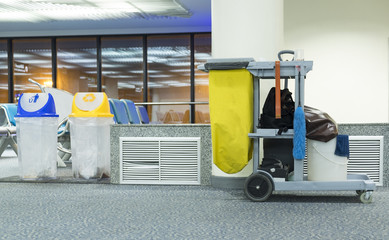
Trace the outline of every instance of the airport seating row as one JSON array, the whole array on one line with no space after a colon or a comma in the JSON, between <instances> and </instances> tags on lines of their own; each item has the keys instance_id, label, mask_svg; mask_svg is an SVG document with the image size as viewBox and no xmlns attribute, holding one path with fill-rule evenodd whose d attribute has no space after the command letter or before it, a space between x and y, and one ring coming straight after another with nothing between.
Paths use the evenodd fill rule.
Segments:
<instances>
[{"instance_id":1,"label":"airport seating row","mask_svg":"<svg viewBox=\"0 0 389 240\"><path fill-rule=\"evenodd\" d=\"M147 109L143 106L135 106L134 102L130 100L126 99L117 99L109 98L110 110L111 112L114 116L114 120L116 124L149 124L150 121L148 116Z\"/></svg>"},{"instance_id":2,"label":"airport seating row","mask_svg":"<svg viewBox=\"0 0 389 240\"><path fill-rule=\"evenodd\" d=\"M8 146L10 146L15 152L17 154L16 130L16 122L14 116L16 115L17 111L17 104L13 104L9 103L11 104L1 104L0 107L0 157Z\"/></svg>"}]
</instances>

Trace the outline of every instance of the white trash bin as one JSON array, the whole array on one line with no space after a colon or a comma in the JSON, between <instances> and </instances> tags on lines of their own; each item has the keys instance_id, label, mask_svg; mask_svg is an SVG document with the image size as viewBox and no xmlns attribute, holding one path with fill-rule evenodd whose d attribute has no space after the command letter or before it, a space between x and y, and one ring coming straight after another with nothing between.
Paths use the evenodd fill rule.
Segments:
<instances>
[{"instance_id":1,"label":"white trash bin","mask_svg":"<svg viewBox=\"0 0 389 240\"><path fill-rule=\"evenodd\" d=\"M25 180L46 179L55 179L57 176L57 132L58 116L56 112L54 100L51 94L47 93L25 93L20 96L16 117L15 115L17 133L18 155L18 159L21 170L21 178Z\"/></svg>"},{"instance_id":2,"label":"white trash bin","mask_svg":"<svg viewBox=\"0 0 389 240\"><path fill-rule=\"evenodd\" d=\"M110 125L113 124L113 116L110 112L109 103L105 93L77 93L73 99L72 112L69 116L72 159L72 169L74 178L92 179L96 179L110 176Z\"/></svg>"},{"instance_id":3,"label":"white trash bin","mask_svg":"<svg viewBox=\"0 0 389 240\"><path fill-rule=\"evenodd\" d=\"M322 142L314 140L307 139L307 155L308 181L347 181L347 168L348 158L336 155L335 154L336 142L336 138L335 138L327 142Z\"/></svg>"}]
</instances>

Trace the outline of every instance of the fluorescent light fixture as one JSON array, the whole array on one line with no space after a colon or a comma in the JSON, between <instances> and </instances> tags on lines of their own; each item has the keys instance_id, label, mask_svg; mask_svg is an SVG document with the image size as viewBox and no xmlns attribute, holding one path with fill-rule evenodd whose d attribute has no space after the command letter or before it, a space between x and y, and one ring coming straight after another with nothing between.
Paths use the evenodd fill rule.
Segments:
<instances>
[{"instance_id":1,"label":"fluorescent light fixture","mask_svg":"<svg viewBox=\"0 0 389 240\"><path fill-rule=\"evenodd\" d=\"M45 87L52 87L53 86L53 82L51 80L49 81L45 81L44 84Z\"/></svg>"},{"instance_id":2,"label":"fluorescent light fixture","mask_svg":"<svg viewBox=\"0 0 389 240\"><path fill-rule=\"evenodd\" d=\"M143 70L130 70L129 73L139 74L143 74ZM149 70L147 71L150 75L150 73L158 73L162 71L159 70Z\"/></svg>"},{"instance_id":3,"label":"fluorescent light fixture","mask_svg":"<svg viewBox=\"0 0 389 240\"><path fill-rule=\"evenodd\" d=\"M186 68L184 69L171 69L170 72L175 72L179 73L186 72L184 73L190 72L190 69Z\"/></svg>"},{"instance_id":4,"label":"fluorescent light fixture","mask_svg":"<svg viewBox=\"0 0 389 240\"><path fill-rule=\"evenodd\" d=\"M163 78L172 77L172 75L166 74L159 74L157 75L149 75L150 78Z\"/></svg>"},{"instance_id":5,"label":"fluorescent light fixture","mask_svg":"<svg viewBox=\"0 0 389 240\"><path fill-rule=\"evenodd\" d=\"M167 63L167 65L172 66L190 66L190 62L181 62L175 61L171 61Z\"/></svg>"},{"instance_id":6,"label":"fluorescent light fixture","mask_svg":"<svg viewBox=\"0 0 389 240\"><path fill-rule=\"evenodd\" d=\"M134 89L137 87L134 85L122 82L118 82L118 87L121 88L127 88Z\"/></svg>"},{"instance_id":7,"label":"fluorescent light fixture","mask_svg":"<svg viewBox=\"0 0 389 240\"><path fill-rule=\"evenodd\" d=\"M208 79L209 74L205 72L198 70L197 69L195 73L196 77L207 77Z\"/></svg>"},{"instance_id":8,"label":"fluorescent light fixture","mask_svg":"<svg viewBox=\"0 0 389 240\"><path fill-rule=\"evenodd\" d=\"M210 53L195 53L195 58L198 60L207 60L211 58L211 57Z\"/></svg>"},{"instance_id":9,"label":"fluorescent light fixture","mask_svg":"<svg viewBox=\"0 0 389 240\"><path fill-rule=\"evenodd\" d=\"M157 16L191 17L191 13L186 9L176 0L122 0L71 0L1 0L0 17L0 22L39 22L52 21L75 20L97 20L114 19L137 18L151 18Z\"/></svg>"},{"instance_id":10,"label":"fluorescent light fixture","mask_svg":"<svg viewBox=\"0 0 389 240\"><path fill-rule=\"evenodd\" d=\"M50 69L51 67L51 61L50 59L48 60L31 59L25 59L27 60L20 61L18 62L22 62L24 64L39 65L40 68L41 66L42 65L46 64L50 64Z\"/></svg>"},{"instance_id":11,"label":"fluorescent light fixture","mask_svg":"<svg viewBox=\"0 0 389 240\"><path fill-rule=\"evenodd\" d=\"M169 86L176 87L186 87L190 86L190 83L176 83L174 84L169 84Z\"/></svg>"},{"instance_id":12,"label":"fluorescent light fixture","mask_svg":"<svg viewBox=\"0 0 389 240\"><path fill-rule=\"evenodd\" d=\"M143 86L143 81L128 81L128 83L138 86L144 87Z\"/></svg>"},{"instance_id":13,"label":"fluorescent light fixture","mask_svg":"<svg viewBox=\"0 0 389 240\"><path fill-rule=\"evenodd\" d=\"M148 87L152 88L156 88L165 87L163 84L153 83L155 82L149 82L148 85Z\"/></svg>"},{"instance_id":14,"label":"fluorescent light fixture","mask_svg":"<svg viewBox=\"0 0 389 240\"><path fill-rule=\"evenodd\" d=\"M119 71L102 71L102 75L112 75L122 73Z\"/></svg>"},{"instance_id":15,"label":"fluorescent light fixture","mask_svg":"<svg viewBox=\"0 0 389 240\"><path fill-rule=\"evenodd\" d=\"M138 47L134 48L102 48L102 56L105 57L112 57L110 58L119 57L127 57L142 56L143 54L143 48L141 47Z\"/></svg>"},{"instance_id":16,"label":"fluorescent light fixture","mask_svg":"<svg viewBox=\"0 0 389 240\"><path fill-rule=\"evenodd\" d=\"M115 75L112 77L119 79L125 79L130 78L133 76L125 75Z\"/></svg>"},{"instance_id":17,"label":"fluorescent light fixture","mask_svg":"<svg viewBox=\"0 0 389 240\"><path fill-rule=\"evenodd\" d=\"M123 63L138 63L136 62L140 63L143 62L143 57L119 57L115 58L110 58L111 63L112 62Z\"/></svg>"},{"instance_id":18,"label":"fluorescent light fixture","mask_svg":"<svg viewBox=\"0 0 389 240\"><path fill-rule=\"evenodd\" d=\"M15 70L14 75L17 76L30 76L31 74L31 73L17 72Z\"/></svg>"},{"instance_id":19,"label":"fluorescent light fixture","mask_svg":"<svg viewBox=\"0 0 389 240\"><path fill-rule=\"evenodd\" d=\"M102 66L104 69L115 68L115 69L119 67L117 64L111 64L103 63L103 66ZM117 71L103 71L103 73L120 73Z\"/></svg>"},{"instance_id":20,"label":"fluorescent light fixture","mask_svg":"<svg viewBox=\"0 0 389 240\"><path fill-rule=\"evenodd\" d=\"M58 68L59 70L74 69L78 69L81 67L77 66L67 65L62 64L58 64Z\"/></svg>"},{"instance_id":21,"label":"fluorescent light fixture","mask_svg":"<svg viewBox=\"0 0 389 240\"><path fill-rule=\"evenodd\" d=\"M176 84L181 83L179 81L171 80L167 81L162 81L159 83L165 84L169 84L167 85L172 84Z\"/></svg>"},{"instance_id":22,"label":"fluorescent light fixture","mask_svg":"<svg viewBox=\"0 0 389 240\"><path fill-rule=\"evenodd\" d=\"M195 82L196 85L209 85L209 83L208 79L196 79Z\"/></svg>"},{"instance_id":23,"label":"fluorescent light fixture","mask_svg":"<svg viewBox=\"0 0 389 240\"><path fill-rule=\"evenodd\" d=\"M60 61L68 63L78 63L76 64L85 63L93 63L97 64L96 61L96 59L80 58L76 58L78 59L60 59Z\"/></svg>"}]
</instances>

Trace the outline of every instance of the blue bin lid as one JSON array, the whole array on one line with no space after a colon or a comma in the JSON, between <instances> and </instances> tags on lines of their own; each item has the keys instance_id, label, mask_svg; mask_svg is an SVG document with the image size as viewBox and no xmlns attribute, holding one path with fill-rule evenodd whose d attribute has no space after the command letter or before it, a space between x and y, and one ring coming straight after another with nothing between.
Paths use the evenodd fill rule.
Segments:
<instances>
[{"instance_id":1,"label":"blue bin lid","mask_svg":"<svg viewBox=\"0 0 389 240\"><path fill-rule=\"evenodd\" d=\"M24 93L20 96L18 104L16 117L57 117L59 116L56 111L54 100L50 93Z\"/></svg>"}]
</instances>

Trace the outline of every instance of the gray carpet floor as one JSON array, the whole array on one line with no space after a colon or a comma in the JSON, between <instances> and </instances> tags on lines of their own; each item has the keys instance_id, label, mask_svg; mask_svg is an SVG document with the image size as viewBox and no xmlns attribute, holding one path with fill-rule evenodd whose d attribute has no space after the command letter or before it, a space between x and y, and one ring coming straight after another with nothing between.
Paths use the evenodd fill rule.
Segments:
<instances>
[{"instance_id":1,"label":"gray carpet floor","mask_svg":"<svg viewBox=\"0 0 389 240\"><path fill-rule=\"evenodd\" d=\"M1 182L0 187L1 205L0 229L0 239L202 239L356 239L389 239L389 188L379 188L373 194L373 202L369 204L361 204L355 192L309 192L277 193L272 195L267 202L258 203L249 201L241 190L218 189L208 186L166 186L54 183L13 183Z\"/></svg>"}]
</instances>

